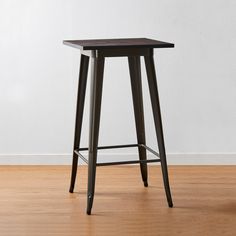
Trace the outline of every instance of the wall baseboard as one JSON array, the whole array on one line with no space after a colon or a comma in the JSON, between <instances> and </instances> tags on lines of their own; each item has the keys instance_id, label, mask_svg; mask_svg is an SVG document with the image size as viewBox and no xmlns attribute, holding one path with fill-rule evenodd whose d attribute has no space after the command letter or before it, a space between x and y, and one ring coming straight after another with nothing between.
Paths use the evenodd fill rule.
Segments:
<instances>
[{"instance_id":1,"label":"wall baseboard","mask_svg":"<svg viewBox=\"0 0 236 236\"><path fill-rule=\"evenodd\" d=\"M169 165L236 165L236 153L198 153L200 154L192 153L168 153L167 156L167 160ZM0 165L71 165L72 161L72 154L0 154ZM131 153L99 153L98 162L115 160L117 161L126 160L133 160L137 159L137 154ZM149 155L148 158L154 158L154 155ZM80 163L83 164L83 162Z\"/></svg>"}]
</instances>

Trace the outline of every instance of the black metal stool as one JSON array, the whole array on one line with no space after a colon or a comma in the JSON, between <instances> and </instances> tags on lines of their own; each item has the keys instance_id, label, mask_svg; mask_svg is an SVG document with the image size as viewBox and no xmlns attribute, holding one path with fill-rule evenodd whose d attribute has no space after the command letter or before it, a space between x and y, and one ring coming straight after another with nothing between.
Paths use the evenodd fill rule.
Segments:
<instances>
[{"instance_id":1,"label":"black metal stool","mask_svg":"<svg viewBox=\"0 0 236 236\"><path fill-rule=\"evenodd\" d=\"M81 49L81 57L79 79L77 107L75 129L73 156L72 172L71 179L70 192L73 192L76 177L78 161L78 157L88 164L88 181L87 204L87 214L91 214L94 195L96 170L97 166L140 163L142 177L145 187L148 187L147 174L147 163L152 162L161 162L162 172L166 195L169 207L173 206L169 184L165 149L158 92L153 55L153 48L167 48L174 47L174 44L154 40L143 38L135 38L131 39L113 39L91 40L65 40L64 44ZM133 102L134 108L137 136L137 144L109 146L97 147L98 143L101 103L103 80L103 76L105 57L124 57L128 57L128 59L131 81ZM140 60L140 56L144 56L152 105L154 119L159 151L159 154L146 146L145 135L142 90ZM97 163L97 149L122 148L126 147L137 147L139 152L139 160L135 161L130 161ZM91 68L92 74L91 78L90 111L89 144L89 148L80 148L81 131L86 87L87 77L88 72L89 58L91 59ZM147 160L146 153L146 149L159 158ZM89 150L89 156L88 160L79 152Z\"/></svg>"}]
</instances>

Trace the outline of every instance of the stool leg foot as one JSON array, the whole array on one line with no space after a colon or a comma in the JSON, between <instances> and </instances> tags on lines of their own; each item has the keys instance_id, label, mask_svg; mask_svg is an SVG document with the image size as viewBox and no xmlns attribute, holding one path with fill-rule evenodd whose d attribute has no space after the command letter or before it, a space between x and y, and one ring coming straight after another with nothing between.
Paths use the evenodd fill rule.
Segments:
<instances>
[{"instance_id":1,"label":"stool leg foot","mask_svg":"<svg viewBox=\"0 0 236 236\"><path fill-rule=\"evenodd\" d=\"M80 68L79 77L79 81L77 99L77 107L76 111L75 128L74 138L73 157L72 167L71 178L71 182L69 192L73 193L76 178L78 163L78 158L77 154L74 153L74 150L78 149L80 144L81 132L82 123L84 107L84 103L86 90L87 77L88 69L89 57L85 56L86 55L81 55Z\"/></svg>"},{"instance_id":2,"label":"stool leg foot","mask_svg":"<svg viewBox=\"0 0 236 236\"><path fill-rule=\"evenodd\" d=\"M93 205L94 193L92 194L88 194L87 201L87 210L86 210L88 215L91 215L92 205Z\"/></svg>"},{"instance_id":3,"label":"stool leg foot","mask_svg":"<svg viewBox=\"0 0 236 236\"><path fill-rule=\"evenodd\" d=\"M91 211L93 203L95 187L96 170L97 158L97 148L98 144L99 132L100 114L101 110L102 90L103 82L104 60L104 57L96 57L92 59L92 63L91 70L92 74L91 85L90 111L90 115L89 136L89 148L88 171L88 175L87 208L87 214L91 214Z\"/></svg>"},{"instance_id":4,"label":"stool leg foot","mask_svg":"<svg viewBox=\"0 0 236 236\"><path fill-rule=\"evenodd\" d=\"M87 215L91 215L91 209L87 209Z\"/></svg>"},{"instance_id":5,"label":"stool leg foot","mask_svg":"<svg viewBox=\"0 0 236 236\"><path fill-rule=\"evenodd\" d=\"M163 179L165 189L167 200L169 207L173 207L173 205L170 188L169 183L167 164L164 140L162 123L161 118L161 114L159 100L158 89L157 85L155 69L153 55L149 55L151 56L145 56L145 61L147 73L149 88L151 99L153 113L156 132L159 151L161 162L161 164Z\"/></svg>"},{"instance_id":6,"label":"stool leg foot","mask_svg":"<svg viewBox=\"0 0 236 236\"><path fill-rule=\"evenodd\" d=\"M73 157L72 169L71 176L71 182L69 192L72 193L73 193L74 189L75 182L76 178L77 171L78 161L78 157L74 152Z\"/></svg>"},{"instance_id":7,"label":"stool leg foot","mask_svg":"<svg viewBox=\"0 0 236 236\"><path fill-rule=\"evenodd\" d=\"M94 194L95 190L95 186L96 170L96 163L95 165L90 163L89 162L88 175L88 184L87 201L87 214L91 215L91 211L93 204Z\"/></svg>"},{"instance_id":8,"label":"stool leg foot","mask_svg":"<svg viewBox=\"0 0 236 236\"><path fill-rule=\"evenodd\" d=\"M148 182L146 181L144 181L144 186L147 187L148 187Z\"/></svg>"},{"instance_id":9,"label":"stool leg foot","mask_svg":"<svg viewBox=\"0 0 236 236\"><path fill-rule=\"evenodd\" d=\"M136 128L137 138L138 144L146 144L145 133L144 111L143 106L142 85L141 77L140 56L130 56L128 58L131 83L133 102L134 111ZM147 164L145 163L141 163L140 166L141 173L143 182L144 182L144 186L146 187L148 186L148 182L147 181L148 177ZM141 147L138 148L139 154L139 159L141 160L145 160L147 159L146 150L145 148Z\"/></svg>"}]
</instances>

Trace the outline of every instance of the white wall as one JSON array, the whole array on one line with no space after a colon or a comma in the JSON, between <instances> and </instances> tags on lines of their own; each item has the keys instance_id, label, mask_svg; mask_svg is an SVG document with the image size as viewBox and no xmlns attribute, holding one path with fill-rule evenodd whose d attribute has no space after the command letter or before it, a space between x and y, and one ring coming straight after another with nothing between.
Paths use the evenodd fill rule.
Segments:
<instances>
[{"instance_id":1,"label":"white wall","mask_svg":"<svg viewBox=\"0 0 236 236\"><path fill-rule=\"evenodd\" d=\"M86 0L0 0L0 6L0 163L28 163L63 163L69 161L73 142L73 136L76 96L78 79L79 51L61 44L64 39L108 38L131 37L147 37L175 43L175 49L157 49L155 55L167 152L178 156L177 163L188 161L192 153L196 154L192 162L199 164L201 153L205 159L207 153L219 155L219 163L224 163L224 159L229 154L232 162L236 162L236 71L235 62L236 48L235 44L236 38L236 0L200 0L196 1L178 0L122 0L118 1L104 0L96 1ZM127 61L123 58L113 58L106 61L101 127L100 144L131 143L136 141ZM156 144L148 94L145 90L144 95L145 102L147 139L150 146L155 147ZM88 101L86 105L82 145L87 146L88 116ZM144 86L147 89L144 67L142 67Z\"/></svg>"}]
</instances>

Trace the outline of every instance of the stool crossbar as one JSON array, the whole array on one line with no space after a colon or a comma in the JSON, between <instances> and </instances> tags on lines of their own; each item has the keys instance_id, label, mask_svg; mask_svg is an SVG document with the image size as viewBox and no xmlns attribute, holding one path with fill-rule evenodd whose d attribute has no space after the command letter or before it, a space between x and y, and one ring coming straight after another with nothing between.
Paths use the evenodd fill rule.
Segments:
<instances>
[{"instance_id":1,"label":"stool crossbar","mask_svg":"<svg viewBox=\"0 0 236 236\"><path fill-rule=\"evenodd\" d=\"M160 158L156 158L158 159L142 160L122 161L116 162L110 162L96 163L96 166L103 166L114 165L129 164L146 163L160 162L161 161ZM123 145L105 146L97 147L97 150L108 149L116 149L132 147L139 147L144 148L149 151L154 155L158 157L159 157L159 154L150 148L143 144L130 144L128 145ZM81 160L87 164L88 164L88 160L81 154L81 151L88 151L88 148L79 148L79 149L74 151L81 159Z\"/></svg>"},{"instance_id":2,"label":"stool crossbar","mask_svg":"<svg viewBox=\"0 0 236 236\"><path fill-rule=\"evenodd\" d=\"M71 177L70 193L73 193L76 178L78 162L78 158L88 164L88 180L87 203L87 214L91 214L94 196L96 172L96 166L102 166L140 163L141 176L145 187L149 186L148 185L147 163L160 162L161 166L166 196L169 207L173 206L169 183L168 173L164 140L159 99L154 62L153 53L153 48L169 48L174 47L174 44L164 42L145 38L132 38L128 39L111 39L89 40L65 40L64 44L80 49L81 53L79 80L77 99L77 103L75 127L72 168ZM99 129L102 95L104 65L106 57L127 57L128 61L130 76L137 137L137 144L133 144L106 146L98 146ZM142 90L140 56L144 57L151 100L154 121L159 153L158 153L146 145L144 115ZM139 160L107 162L97 163L97 154L98 150L116 148L130 148L133 147L138 148ZM84 105L88 72L89 60L91 60L90 110L89 131L89 145L86 149L80 147L81 134ZM158 158L147 160L147 150ZM84 151L88 151L88 160L80 153Z\"/></svg>"}]
</instances>

